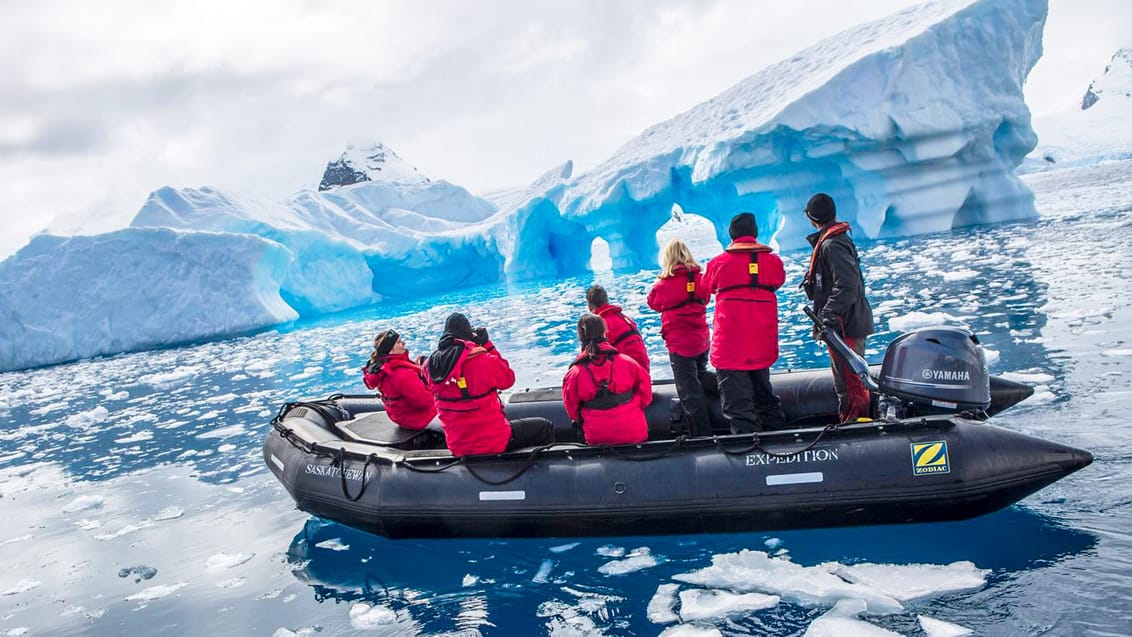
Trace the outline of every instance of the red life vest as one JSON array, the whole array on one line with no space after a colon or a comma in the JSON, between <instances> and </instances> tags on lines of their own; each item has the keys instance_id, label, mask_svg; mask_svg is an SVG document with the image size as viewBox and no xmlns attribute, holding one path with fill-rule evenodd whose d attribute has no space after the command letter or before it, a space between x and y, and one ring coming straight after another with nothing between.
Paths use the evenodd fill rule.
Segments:
<instances>
[{"instance_id":1,"label":"red life vest","mask_svg":"<svg viewBox=\"0 0 1132 637\"><path fill-rule=\"evenodd\" d=\"M658 280L651 289L647 301L649 307L661 314L661 334L670 352L687 357L697 357L709 349L710 340L706 319L706 306L712 293L703 283L703 274L697 269L691 269L681 264L674 268L671 276Z\"/></svg>"},{"instance_id":2,"label":"red life vest","mask_svg":"<svg viewBox=\"0 0 1132 637\"><path fill-rule=\"evenodd\" d=\"M432 394L427 387L421 367L408 359L408 353L385 356L382 363L376 373L365 372L363 379L367 388L376 390L384 405L389 418L395 423L404 428L417 430L425 428L437 414Z\"/></svg>"},{"instance_id":3,"label":"red life vest","mask_svg":"<svg viewBox=\"0 0 1132 637\"><path fill-rule=\"evenodd\" d=\"M512 430L504 414L503 405L498 395L498 391L510 388L515 382L514 372L489 342L485 348L468 341L458 341L464 348L452 370L441 382L434 382L426 375L446 437L447 446L454 455L459 456L502 453L511 439Z\"/></svg>"},{"instance_id":4,"label":"red life vest","mask_svg":"<svg viewBox=\"0 0 1132 637\"><path fill-rule=\"evenodd\" d=\"M784 267L780 258L750 236L736 238L725 252L712 259L707 265L704 284L716 297L710 360L714 368L729 370L753 370L769 368L778 358L778 327L776 290L786 281Z\"/></svg>"},{"instance_id":5,"label":"red life vest","mask_svg":"<svg viewBox=\"0 0 1132 637\"><path fill-rule=\"evenodd\" d=\"M644 410L652 399L651 380L639 364L627 355L621 354L608 343L602 343L600 356L593 358L583 352L571 366L563 380L563 401L565 409L572 420L581 422L586 442L592 445L631 444L648 440L648 427Z\"/></svg>"},{"instance_id":6,"label":"red life vest","mask_svg":"<svg viewBox=\"0 0 1132 637\"><path fill-rule=\"evenodd\" d=\"M635 321L624 315L621 308L615 305L607 304L594 310L594 313L600 316L605 320L607 331L606 337L609 343L620 352L628 356L637 362L647 374L651 374L648 353L639 329Z\"/></svg>"}]
</instances>

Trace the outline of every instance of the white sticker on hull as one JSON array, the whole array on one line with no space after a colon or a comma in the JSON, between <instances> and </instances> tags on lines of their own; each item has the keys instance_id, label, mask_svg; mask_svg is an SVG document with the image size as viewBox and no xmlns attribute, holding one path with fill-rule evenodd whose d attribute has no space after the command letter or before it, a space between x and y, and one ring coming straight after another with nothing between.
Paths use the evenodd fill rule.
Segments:
<instances>
[{"instance_id":1,"label":"white sticker on hull","mask_svg":"<svg viewBox=\"0 0 1132 637\"><path fill-rule=\"evenodd\" d=\"M481 491L479 494L479 501L518 501L525 500L525 491Z\"/></svg>"},{"instance_id":2,"label":"white sticker on hull","mask_svg":"<svg viewBox=\"0 0 1132 637\"><path fill-rule=\"evenodd\" d=\"M273 454L270 454L270 459L274 465L278 467L280 471L285 471L285 466L283 462L277 457Z\"/></svg>"},{"instance_id":3,"label":"white sticker on hull","mask_svg":"<svg viewBox=\"0 0 1132 637\"><path fill-rule=\"evenodd\" d=\"M824 481L824 477L822 472L810 472L808 473L780 474L766 476L766 482L767 486L774 486L815 483L820 483Z\"/></svg>"}]
</instances>

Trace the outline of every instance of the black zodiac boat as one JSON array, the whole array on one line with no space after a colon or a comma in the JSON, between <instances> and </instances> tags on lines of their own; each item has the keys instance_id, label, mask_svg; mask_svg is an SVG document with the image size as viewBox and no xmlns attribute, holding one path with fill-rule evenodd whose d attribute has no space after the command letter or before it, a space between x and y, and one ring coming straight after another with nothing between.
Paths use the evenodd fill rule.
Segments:
<instances>
[{"instance_id":1,"label":"black zodiac boat","mask_svg":"<svg viewBox=\"0 0 1132 637\"><path fill-rule=\"evenodd\" d=\"M654 383L655 399L648 409L649 441L635 445L590 448L580 441L563 408L558 387L517 392L505 403L508 418L543 416L554 423L558 444L488 456L457 459L446 450L439 426L416 432L395 427L375 396L340 396L282 405L264 444L264 461L304 512L387 537L480 537L616 535L718 532L961 520L998 510L1091 463L1089 452L994 426L985 419L1030 396L1032 388L987 374L984 355L973 334L957 328L928 328L901 335L888 347L883 366L870 368L853 354L854 369L874 388L876 420L836 425L836 399L829 370L789 371L771 375L791 429L733 436L716 408L712 423L717 435L694 438L673 434L672 412L678 404L672 383Z\"/></svg>"}]
</instances>

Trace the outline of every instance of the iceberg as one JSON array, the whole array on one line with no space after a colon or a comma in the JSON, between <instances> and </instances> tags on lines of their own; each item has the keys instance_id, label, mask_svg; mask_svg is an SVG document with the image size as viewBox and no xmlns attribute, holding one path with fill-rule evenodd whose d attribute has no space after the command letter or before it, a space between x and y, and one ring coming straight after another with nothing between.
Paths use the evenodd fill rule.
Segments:
<instances>
[{"instance_id":1,"label":"iceberg","mask_svg":"<svg viewBox=\"0 0 1132 637\"><path fill-rule=\"evenodd\" d=\"M727 219L741 210L755 213L763 240L787 249L803 246L809 228L799 212L813 191L830 192L859 237L901 236L1036 216L1032 194L1014 172L1037 142L1021 87L1040 55L1048 0L941 0L847 30L760 71L712 99L648 129L593 169L576 174L571 161L554 168L526 187L479 197L452 183L427 178L382 144L356 145L328 164L318 190L303 190L283 203L245 199L207 188L156 190L125 229L92 237L39 237L0 265L0 371L221 337L349 308L479 284L573 275L588 272L592 245L604 240L614 269L654 268L658 229L670 220L674 206L710 221L725 244Z\"/></svg>"}]
</instances>

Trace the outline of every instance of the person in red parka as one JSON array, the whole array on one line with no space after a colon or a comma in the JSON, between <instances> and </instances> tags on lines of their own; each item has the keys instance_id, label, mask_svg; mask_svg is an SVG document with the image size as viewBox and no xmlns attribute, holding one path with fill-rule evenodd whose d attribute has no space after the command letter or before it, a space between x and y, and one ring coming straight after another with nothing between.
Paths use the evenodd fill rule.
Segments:
<instances>
[{"instance_id":1,"label":"person in red parka","mask_svg":"<svg viewBox=\"0 0 1132 637\"><path fill-rule=\"evenodd\" d=\"M704 393L703 382L707 373L708 352L710 343L709 331L706 319L706 306L710 298L710 292L704 284L701 269L685 242L673 238L663 249L661 255L662 270L647 298L648 307L661 313L661 333L668 350L675 386L682 410L686 430L693 436L708 436L712 434L708 404Z\"/></svg>"},{"instance_id":2,"label":"person in red parka","mask_svg":"<svg viewBox=\"0 0 1132 637\"><path fill-rule=\"evenodd\" d=\"M603 318L606 324L606 331L609 343L621 353L625 354L640 364L644 371L651 376L649 356L639 329L634 320L624 315L621 307L610 304L606 290L601 285L593 285L587 290L586 297L589 311Z\"/></svg>"},{"instance_id":3,"label":"person in red parka","mask_svg":"<svg viewBox=\"0 0 1132 637\"><path fill-rule=\"evenodd\" d=\"M778 324L776 291L785 281L784 263L768 247L757 242L758 230L754 214L744 212L734 217L729 224L730 246L707 264L704 283L716 298L710 359L717 372L723 412L730 422L733 433L744 433L786 427L779 397L774 393L768 368L778 359Z\"/></svg>"},{"instance_id":4,"label":"person in red parka","mask_svg":"<svg viewBox=\"0 0 1132 637\"><path fill-rule=\"evenodd\" d=\"M453 313L448 317L436 351L431 354L424 365L428 386L433 395L439 417L444 429L448 448L456 457L501 453L507 450L553 443L554 439L552 422L543 418L530 418L507 421L498 392L509 388L515 383L515 374L491 342L484 327L473 329L468 319L461 313Z\"/></svg>"},{"instance_id":5,"label":"person in red parka","mask_svg":"<svg viewBox=\"0 0 1132 637\"><path fill-rule=\"evenodd\" d=\"M391 420L401 427L414 430L424 429L437 414L432 394L427 388L422 369L423 356L414 362L410 358L404 342L394 329L381 331L374 339L373 350L363 371L363 380L367 388L377 391Z\"/></svg>"},{"instance_id":6,"label":"person in red parka","mask_svg":"<svg viewBox=\"0 0 1132 637\"><path fill-rule=\"evenodd\" d=\"M617 351L606 339L606 323L601 317L587 313L580 318L577 327L582 352L568 370L563 380L562 394L564 407L571 420L580 425L587 444L598 445L634 444L647 440L648 432L645 409L652 400L651 382L647 373L635 360Z\"/></svg>"}]
</instances>

